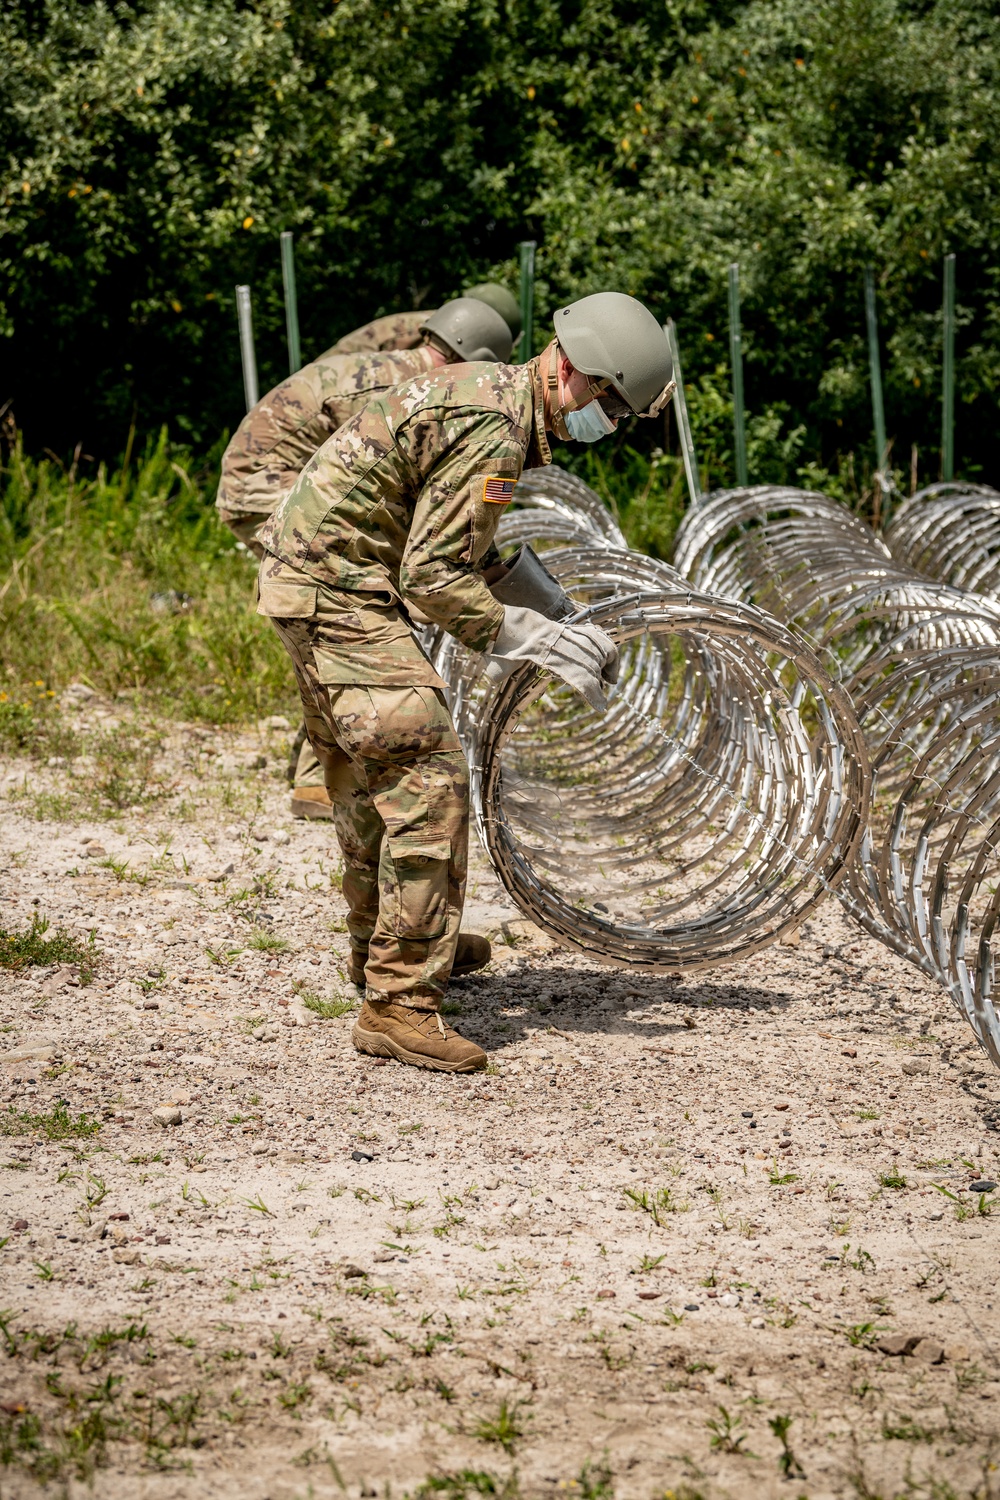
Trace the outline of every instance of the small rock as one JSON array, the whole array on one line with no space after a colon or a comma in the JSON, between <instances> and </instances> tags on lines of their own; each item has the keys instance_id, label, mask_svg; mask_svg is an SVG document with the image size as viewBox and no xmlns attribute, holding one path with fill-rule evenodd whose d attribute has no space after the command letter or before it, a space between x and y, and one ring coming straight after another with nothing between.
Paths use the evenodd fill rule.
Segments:
<instances>
[{"instance_id":1,"label":"small rock","mask_svg":"<svg viewBox=\"0 0 1000 1500\"><path fill-rule=\"evenodd\" d=\"M279 1033L278 1028L272 1023L264 1023L253 1030L251 1034L254 1039L261 1042L271 1042L277 1040Z\"/></svg>"},{"instance_id":2,"label":"small rock","mask_svg":"<svg viewBox=\"0 0 1000 1500\"><path fill-rule=\"evenodd\" d=\"M288 731L291 727L289 721L283 715L271 715L266 718L264 722L266 728L277 731Z\"/></svg>"},{"instance_id":3,"label":"small rock","mask_svg":"<svg viewBox=\"0 0 1000 1500\"><path fill-rule=\"evenodd\" d=\"M267 1142L257 1141L251 1147L251 1154L256 1155L265 1155L269 1154L271 1148Z\"/></svg>"},{"instance_id":4,"label":"small rock","mask_svg":"<svg viewBox=\"0 0 1000 1500\"><path fill-rule=\"evenodd\" d=\"M106 848L96 841L94 841L87 844L82 851L85 857L90 858L101 858L106 857L107 853Z\"/></svg>"},{"instance_id":5,"label":"small rock","mask_svg":"<svg viewBox=\"0 0 1000 1500\"><path fill-rule=\"evenodd\" d=\"M662 1293L658 1291L648 1290L643 1290L638 1293L639 1300L655 1300L662 1296Z\"/></svg>"},{"instance_id":6,"label":"small rock","mask_svg":"<svg viewBox=\"0 0 1000 1500\"><path fill-rule=\"evenodd\" d=\"M920 1335L886 1335L878 1341L875 1346L878 1351L886 1356L895 1357L909 1355L920 1341Z\"/></svg>"},{"instance_id":7,"label":"small rock","mask_svg":"<svg viewBox=\"0 0 1000 1500\"><path fill-rule=\"evenodd\" d=\"M741 1117L748 1120L753 1118L754 1111L745 1110L741 1112Z\"/></svg>"},{"instance_id":8,"label":"small rock","mask_svg":"<svg viewBox=\"0 0 1000 1500\"><path fill-rule=\"evenodd\" d=\"M994 1181L984 1179L982 1180L977 1179L969 1183L969 1190L973 1192L980 1193L992 1192L996 1189L997 1185Z\"/></svg>"},{"instance_id":9,"label":"small rock","mask_svg":"<svg viewBox=\"0 0 1000 1500\"><path fill-rule=\"evenodd\" d=\"M912 1351L913 1357L931 1365L936 1365L942 1363L945 1357L944 1346L932 1339L922 1337L916 1344Z\"/></svg>"},{"instance_id":10,"label":"small rock","mask_svg":"<svg viewBox=\"0 0 1000 1500\"><path fill-rule=\"evenodd\" d=\"M857 1058L857 1050L852 1048L842 1049L842 1055L849 1058Z\"/></svg>"},{"instance_id":11,"label":"small rock","mask_svg":"<svg viewBox=\"0 0 1000 1500\"><path fill-rule=\"evenodd\" d=\"M729 1292L724 1294L718 1298L719 1305L729 1308L739 1307L741 1299L738 1294Z\"/></svg>"},{"instance_id":12,"label":"small rock","mask_svg":"<svg viewBox=\"0 0 1000 1500\"><path fill-rule=\"evenodd\" d=\"M54 1042L42 1040L25 1043L0 1055L0 1061L8 1062L23 1061L32 1061L47 1062L52 1060L56 1057L60 1050Z\"/></svg>"},{"instance_id":13,"label":"small rock","mask_svg":"<svg viewBox=\"0 0 1000 1500\"><path fill-rule=\"evenodd\" d=\"M280 829L276 829L269 832L269 838L272 843L279 846L286 846L290 844L291 840L290 836L287 831Z\"/></svg>"},{"instance_id":14,"label":"small rock","mask_svg":"<svg viewBox=\"0 0 1000 1500\"><path fill-rule=\"evenodd\" d=\"M911 1060L902 1064L901 1070L904 1075L911 1076L916 1076L929 1074L930 1070L930 1066L928 1062L920 1060Z\"/></svg>"},{"instance_id":15,"label":"small rock","mask_svg":"<svg viewBox=\"0 0 1000 1500\"><path fill-rule=\"evenodd\" d=\"M374 1156L368 1153L356 1149L351 1152L351 1160L358 1162L373 1162Z\"/></svg>"},{"instance_id":16,"label":"small rock","mask_svg":"<svg viewBox=\"0 0 1000 1500\"><path fill-rule=\"evenodd\" d=\"M83 683L75 682L68 685L62 695L62 702L70 707L79 706L92 700L96 695L95 690Z\"/></svg>"},{"instance_id":17,"label":"small rock","mask_svg":"<svg viewBox=\"0 0 1000 1500\"><path fill-rule=\"evenodd\" d=\"M211 873L207 877L210 883L218 883L235 873L235 868L233 863L229 863L223 870Z\"/></svg>"},{"instance_id":18,"label":"small rock","mask_svg":"<svg viewBox=\"0 0 1000 1500\"><path fill-rule=\"evenodd\" d=\"M45 979L40 988L40 995L50 999L61 989L79 980L79 966L71 964L59 964L53 973Z\"/></svg>"},{"instance_id":19,"label":"small rock","mask_svg":"<svg viewBox=\"0 0 1000 1500\"><path fill-rule=\"evenodd\" d=\"M364 1269L353 1263L347 1263L342 1268L342 1274L345 1279L355 1279L365 1277L369 1274Z\"/></svg>"},{"instance_id":20,"label":"small rock","mask_svg":"<svg viewBox=\"0 0 1000 1500\"><path fill-rule=\"evenodd\" d=\"M176 1106L161 1106L153 1111L153 1121L163 1128L178 1126L182 1123L182 1114L180 1108Z\"/></svg>"},{"instance_id":21,"label":"small rock","mask_svg":"<svg viewBox=\"0 0 1000 1500\"><path fill-rule=\"evenodd\" d=\"M499 1186L499 1179L492 1175L491 1177L484 1179L483 1186L484 1190L489 1191L495 1191Z\"/></svg>"},{"instance_id":22,"label":"small rock","mask_svg":"<svg viewBox=\"0 0 1000 1500\"><path fill-rule=\"evenodd\" d=\"M160 1007L157 1000L150 998L145 998L142 1003L142 1009L149 1011L158 1011Z\"/></svg>"},{"instance_id":23,"label":"small rock","mask_svg":"<svg viewBox=\"0 0 1000 1500\"><path fill-rule=\"evenodd\" d=\"M267 830L259 827L256 827L251 830L251 837L254 842L263 843L268 841L269 835Z\"/></svg>"},{"instance_id":24,"label":"small rock","mask_svg":"<svg viewBox=\"0 0 1000 1500\"><path fill-rule=\"evenodd\" d=\"M700 1305L695 1303L691 1303L687 1304L684 1304L684 1310L687 1311L692 1312L700 1310Z\"/></svg>"},{"instance_id":25,"label":"small rock","mask_svg":"<svg viewBox=\"0 0 1000 1500\"><path fill-rule=\"evenodd\" d=\"M599 1300L606 1300L616 1298L616 1292L612 1289L605 1288L598 1291L596 1295Z\"/></svg>"},{"instance_id":26,"label":"small rock","mask_svg":"<svg viewBox=\"0 0 1000 1500\"><path fill-rule=\"evenodd\" d=\"M128 1266L133 1266L140 1263L140 1250L133 1248L115 1249L112 1253L112 1258L114 1262Z\"/></svg>"},{"instance_id":27,"label":"small rock","mask_svg":"<svg viewBox=\"0 0 1000 1500\"><path fill-rule=\"evenodd\" d=\"M24 1219L18 1219L13 1222L12 1227L13 1231L18 1233L26 1231L29 1227L28 1221Z\"/></svg>"},{"instance_id":28,"label":"small rock","mask_svg":"<svg viewBox=\"0 0 1000 1500\"><path fill-rule=\"evenodd\" d=\"M758 1316L750 1319L750 1328L757 1330L761 1330L766 1327L766 1323L763 1317Z\"/></svg>"}]
</instances>

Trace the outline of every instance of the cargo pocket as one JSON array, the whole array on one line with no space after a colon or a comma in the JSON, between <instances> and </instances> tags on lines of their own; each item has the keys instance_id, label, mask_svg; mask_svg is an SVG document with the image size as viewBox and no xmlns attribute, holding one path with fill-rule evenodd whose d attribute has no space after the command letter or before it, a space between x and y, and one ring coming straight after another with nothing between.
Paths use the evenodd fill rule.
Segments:
<instances>
[{"instance_id":1,"label":"cargo pocket","mask_svg":"<svg viewBox=\"0 0 1000 1500\"><path fill-rule=\"evenodd\" d=\"M317 601L317 586L259 576L257 614L278 619L311 618L316 615Z\"/></svg>"},{"instance_id":2,"label":"cargo pocket","mask_svg":"<svg viewBox=\"0 0 1000 1500\"><path fill-rule=\"evenodd\" d=\"M451 857L450 842L421 843L420 848L414 848L412 835L402 838L386 837L391 864L391 891L383 891L383 897L388 897L389 910L383 914L395 936L409 941L428 941L441 937L447 928L449 876Z\"/></svg>"}]
</instances>

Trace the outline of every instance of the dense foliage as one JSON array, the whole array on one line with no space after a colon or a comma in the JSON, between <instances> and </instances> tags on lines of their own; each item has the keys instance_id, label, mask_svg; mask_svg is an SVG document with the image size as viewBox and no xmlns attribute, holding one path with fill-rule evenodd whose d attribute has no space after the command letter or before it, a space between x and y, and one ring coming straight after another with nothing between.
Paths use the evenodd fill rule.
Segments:
<instances>
[{"instance_id":1,"label":"dense foliage","mask_svg":"<svg viewBox=\"0 0 1000 1500\"><path fill-rule=\"evenodd\" d=\"M861 281L865 261L877 268L889 430L902 465L919 442L922 479L936 474L939 431L941 257L959 253L958 463L995 478L992 449L1000 371L1000 292L997 260L1000 4L992 0L392 0L10 0L0 41L0 253L4 383L32 448L83 443L98 455L121 447L134 413L141 429L165 420L197 447L207 447L242 411L232 286L253 283L263 385L285 373L277 233L295 230L305 354L378 311L434 301L489 273L515 284L515 243L529 234L539 240L539 337L556 302L604 286L635 292L678 320L700 426L719 480L728 468L725 266L742 265L748 402L755 417L752 477L818 474L852 450L867 462L872 448ZM627 441L649 449L663 434L642 423Z\"/></svg>"}]
</instances>

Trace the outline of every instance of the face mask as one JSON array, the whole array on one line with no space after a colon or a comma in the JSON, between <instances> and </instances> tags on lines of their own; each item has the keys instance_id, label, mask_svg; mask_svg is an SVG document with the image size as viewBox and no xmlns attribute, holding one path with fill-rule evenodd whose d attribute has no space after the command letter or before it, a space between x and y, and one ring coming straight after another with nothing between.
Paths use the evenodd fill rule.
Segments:
<instances>
[{"instance_id":1,"label":"face mask","mask_svg":"<svg viewBox=\"0 0 1000 1500\"><path fill-rule=\"evenodd\" d=\"M581 409L566 412L564 417L565 425L571 439L587 443L593 443L616 430L616 424L609 418L598 400L593 400Z\"/></svg>"}]
</instances>

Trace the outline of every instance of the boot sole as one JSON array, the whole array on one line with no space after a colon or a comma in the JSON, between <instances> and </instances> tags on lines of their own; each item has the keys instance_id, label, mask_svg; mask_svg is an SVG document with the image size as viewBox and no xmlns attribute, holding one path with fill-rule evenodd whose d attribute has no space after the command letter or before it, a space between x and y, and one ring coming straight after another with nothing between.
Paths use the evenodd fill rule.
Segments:
<instances>
[{"instance_id":1,"label":"boot sole","mask_svg":"<svg viewBox=\"0 0 1000 1500\"><path fill-rule=\"evenodd\" d=\"M298 799L293 796L291 804L291 815L295 818L300 818L312 820L332 820L332 808L328 805L309 799Z\"/></svg>"},{"instance_id":2,"label":"boot sole","mask_svg":"<svg viewBox=\"0 0 1000 1500\"><path fill-rule=\"evenodd\" d=\"M375 1056L393 1058L403 1063L433 1070L455 1073L464 1073L482 1070L486 1065L485 1055L482 1062L452 1063L411 1052L380 1032L373 1032L363 1029L356 1023L352 1031L352 1041L357 1051Z\"/></svg>"}]
</instances>

